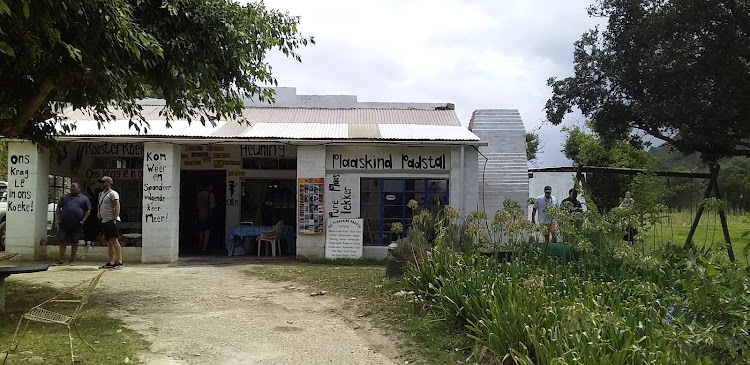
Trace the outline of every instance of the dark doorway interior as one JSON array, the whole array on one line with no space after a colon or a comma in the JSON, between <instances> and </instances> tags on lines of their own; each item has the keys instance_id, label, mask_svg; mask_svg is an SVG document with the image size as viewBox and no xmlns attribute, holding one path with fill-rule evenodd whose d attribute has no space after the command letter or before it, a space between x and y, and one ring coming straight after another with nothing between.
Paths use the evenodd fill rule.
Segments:
<instances>
[{"instance_id":1,"label":"dark doorway interior","mask_svg":"<svg viewBox=\"0 0 750 365\"><path fill-rule=\"evenodd\" d=\"M182 170L181 174L180 197L180 236L179 249L181 254L191 255L200 253L198 219L196 209L196 196L206 184L213 184L216 203L208 248L208 253L216 255L226 255L224 244L226 215L226 170L209 170L205 171L195 170Z\"/></svg>"}]
</instances>

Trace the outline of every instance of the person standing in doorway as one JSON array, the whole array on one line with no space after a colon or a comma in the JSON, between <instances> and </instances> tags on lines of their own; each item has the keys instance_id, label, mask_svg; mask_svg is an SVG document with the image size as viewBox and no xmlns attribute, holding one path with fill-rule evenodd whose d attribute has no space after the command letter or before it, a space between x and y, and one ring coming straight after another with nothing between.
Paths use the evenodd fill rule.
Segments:
<instances>
[{"instance_id":1,"label":"person standing in doorway","mask_svg":"<svg viewBox=\"0 0 750 365\"><path fill-rule=\"evenodd\" d=\"M556 197L552 196L552 190L551 186L545 186L544 191L544 195L538 197L532 211L531 222L534 223L538 222L543 225L542 232L545 244L550 242L550 235L552 235L552 243L558 243L557 234L557 224L555 218L545 213L544 208L552 206L559 208L559 203ZM538 220L535 220L538 212Z\"/></svg>"},{"instance_id":2,"label":"person standing in doorway","mask_svg":"<svg viewBox=\"0 0 750 365\"><path fill-rule=\"evenodd\" d=\"M213 213L216 203L212 184L207 184L197 195L196 199L198 216L198 222L200 231L199 240L201 247L201 254L206 254L210 237L212 223Z\"/></svg>"},{"instance_id":3,"label":"person standing in doorway","mask_svg":"<svg viewBox=\"0 0 750 365\"><path fill-rule=\"evenodd\" d=\"M62 265L64 261L64 257L66 249L66 245L70 242L71 248L71 254L69 264L74 265L77 252L77 248L80 238L83 226L89 218L91 207L88 197L82 194L79 185L73 182L70 187L70 193L64 195L59 201L56 211L57 221L60 222L59 231L59 256L56 265Z\"/></svg>"},{"instance_id":4,"label":"person standing in doorway","mask_svg":"<svg viewBox=\"0 0 750 365\"><path fill-rule=\"evenodd\" d=\"M101 219L101 230L108 245L109 261L104 265L99 269L118 269L123 268L121 247L118 238L119 233L118 228L120 209L119 195L116 191L112 189L113 181L111 177L105 176L100 179L102 191L99 195L98 200L98 218Z\"/></svg>"},{"instance_id":5,"label":"person standing in doorway","mask_svg":"<svg viewBox=\"0 0 750 365\"><path fill-rule=\"evenodd\" d=\"M86 247L90 244L93 248L95 240L96 242L100 233L100 224L98 219L92 217L98 217L98 202L97 200L100 193L102 191L101 188L97 188L93 192L89 187L88 192L91 208L91 214L92 218L86 221L83 227L84 247Z\"/></svg>"}]
</instances>

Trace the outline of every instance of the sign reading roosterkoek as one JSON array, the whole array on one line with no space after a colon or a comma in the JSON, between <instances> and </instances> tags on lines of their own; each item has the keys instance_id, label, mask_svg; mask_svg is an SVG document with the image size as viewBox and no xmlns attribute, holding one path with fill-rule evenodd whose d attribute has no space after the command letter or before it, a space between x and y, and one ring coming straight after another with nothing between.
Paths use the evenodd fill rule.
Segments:
<instances>
[{"instance_id":1,"label":"sign reading roosterkoek","mask_svg":"<svg viewBox=\"0 0 750 365\"><path fill-rule=\"evenodd\" d=\"M417 171L446 171L450 169L449 153L444 149L412 147L395 148L391 147L361 147L357 148L341 147L331 147L327 155L326 168L330 170L394 170Z\"/></svg>"}]
</instances>

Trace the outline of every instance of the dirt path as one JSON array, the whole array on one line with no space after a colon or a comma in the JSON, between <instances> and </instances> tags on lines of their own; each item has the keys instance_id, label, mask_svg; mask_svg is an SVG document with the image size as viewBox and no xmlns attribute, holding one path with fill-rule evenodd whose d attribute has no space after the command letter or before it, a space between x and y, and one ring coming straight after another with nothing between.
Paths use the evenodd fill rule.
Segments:
<instances>
[{"instance_id":1,"label":"dirt path","mask_svg":"<svg viewBox=\"0 0 750 365\"><path fill-rule=\"evenodd\" d=\"M138 355L146 365L180 364L393 364L398 354L393 342L370 327L366 322L344 309L344 299L329 296L311 297L308 292L288 283L273 283L257 279L242 273L253 262L214 258L210 259L182 261L168 265L128 265L125 269L108 272L104 275L95 294L95 302L101 305L112 304L112 315L122 319L129 327L143 335L152 344L146 352ZM76 266L51 267L46 273L13 276L7 280L34 282L63 287L91 277L98 271L94 265L80 264Z\"/></svg>"}]
</instances>

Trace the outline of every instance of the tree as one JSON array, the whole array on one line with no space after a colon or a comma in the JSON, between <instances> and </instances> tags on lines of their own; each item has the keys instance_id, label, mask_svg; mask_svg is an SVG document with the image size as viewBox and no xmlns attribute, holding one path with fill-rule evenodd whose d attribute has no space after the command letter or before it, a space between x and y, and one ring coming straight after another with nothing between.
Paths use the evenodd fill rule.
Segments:
<instances>
[{"instance_id":1,"label":"tree","mask_svg":"<svg viewBox=\"0 0 750 365\"><path fill-rule=\"evenodd\" d=\"M600 32L597 28L587 32L575 44L574 58L575 70L574 76L560 80L551 77L548 81L554 92L545 107L548 121L558 125L575 106L588 118L595 132L607 139L625 138L632 129L640 130L669 144L684 154L697 152L708 165L713 177L706 192L707 197L713 191L719 196L717 179L720 158L732 156L750 156L750 3L742 0L601 0L589 10L590 15L609 18L606 29ZM729 243L728 231L725 224L725 240ZM726 217L720 212L724 224Z\"/></svg>"},{"instance_id":2,"label":"tree","mask_svg":"<svg viewBox=\"0 0 750 365\"><path fill-rule=\"evenodd\" d=\"M25 138L37 142L49 142L57 133L55 125L59 123L65 128L75 127L58 118L58 102L92 110L100 126L115 119L111 106L122 111L133 128L147 128L136 100L158 93L166 100L165 115L168 123L178 118L204 123L241 116L243 97L254 97L264 101L272 100L272 91L261 86L278 84L266 59L267 52L276 49L299 61L298 48L313 43L313 39L299 35L297 30L298 18L265 7L262 2L244 5L227 0L66 0L14 1L0 0L0 134L7 138Z\"/></svg>"},{"instance_id":3,"label":"tree","mask_svg":"<svg viewBox=\"0 0 750 365\"><path fill-rule=\"evenodd\" d=\"M539 135L534 132L526 133L525 137L526 147L527 161L532 161L536 160L539 149L540 142Z\"/></svg>"},{"instance_id":4,"label":"tree","mask_svg":"<svg viewBox=\"0 0 750 365\"><path fill-rule=\"evenodd\" d=\"M563 129L568 135L563 147L565 156L579 166L595 166L652 170L656 168L657 160L642 149L638 147L623 141L607 141L602 139L594 133L590 134L577 127ZM591 172L587 174L585 189L588 197L592 199L597 207L604 212L619 205L620 199L633 181L633 175L622 175L607 173Z\"/></svg>"}]
</instances>

